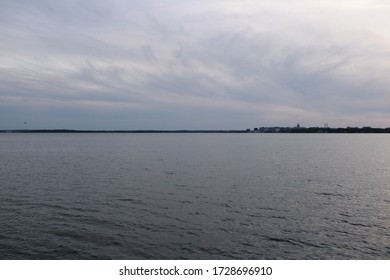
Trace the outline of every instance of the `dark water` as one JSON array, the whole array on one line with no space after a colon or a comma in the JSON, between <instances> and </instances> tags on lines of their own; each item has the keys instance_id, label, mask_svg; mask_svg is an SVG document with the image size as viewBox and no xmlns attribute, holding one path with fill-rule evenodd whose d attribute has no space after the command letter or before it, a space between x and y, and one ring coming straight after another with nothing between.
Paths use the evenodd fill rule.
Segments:
<instances>
[{"instance_id":1,"label":"dark water","mask_svg":"<svg viewBox=\"0 0 390 280\"><path fill-rule=\"evenodd\" d=\"M203 134L0 134L0 259L333 259L390 259L390 135L373 135Z\"/></svg>"}]
</instances>

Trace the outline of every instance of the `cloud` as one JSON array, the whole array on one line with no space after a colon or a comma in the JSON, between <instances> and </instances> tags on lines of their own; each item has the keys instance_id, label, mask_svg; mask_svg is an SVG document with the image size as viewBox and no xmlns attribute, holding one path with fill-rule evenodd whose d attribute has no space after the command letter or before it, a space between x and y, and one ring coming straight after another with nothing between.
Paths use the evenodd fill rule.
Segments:
<instances>
[{"instance_id":1,"label":"cloud","mask_svg":"<svg viewBox=\"0 0 390 280\"><path fill-rule=\"evenodd\" d=\"M0 127L9 128L17 126L19 121L12 122L12 116L21 115L33 119L33 113L43 116L35 127L55 127L58 123L42 122L43 118L61 119L61 125L72 128L78 125L71 118L76 110L83 128L96 127L104 123L104 129L154 128L159 129L182 128L243 128L261 125L292 125L304 119L307 125L320 125L325 122L338 126L347 125L359 125L388 126L390 98L388 94L390 66L390 31L386 28L390 23L386 12L390 7L385 1L293 1L236 1L228 0L206 1L103 1L3 1L0 5L0 110L7 113L7 118L0 119ZM128 123L129 118L137 121ZM56 109L63 113L56 115Z\"/></svg>"}]
</instances>

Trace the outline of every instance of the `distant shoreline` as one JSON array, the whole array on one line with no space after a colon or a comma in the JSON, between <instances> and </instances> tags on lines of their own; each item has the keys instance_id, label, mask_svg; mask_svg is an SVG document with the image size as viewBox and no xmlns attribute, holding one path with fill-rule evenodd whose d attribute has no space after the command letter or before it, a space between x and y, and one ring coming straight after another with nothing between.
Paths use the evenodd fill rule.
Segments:
<instances>
[{"instance_id":1,"label":"distant shoreline","mask_svg":"<svg viewBox=\"0 0 390 280\"><path fill-rule=\"evenodd\" d=\"M247 130L82 130L60 129L35 129L29 130L25 129L23 130L0 130L0 133L247 133Z\"/></svg>"},{"instance_id":2,"label":"distant shoreline","mask_svg":"<svg viewBox=\"0 0 390 280\"><path fill-rule=\"evenodd\" d=\"M390 127L386 128L358 127L336 128L332 128L310 127L306 128L298 127L262 127L258 128L241 130L84 130L62 129L22 129L0 130L0 133L351 133L390 133Z\"/></svg>"}]
</instances>

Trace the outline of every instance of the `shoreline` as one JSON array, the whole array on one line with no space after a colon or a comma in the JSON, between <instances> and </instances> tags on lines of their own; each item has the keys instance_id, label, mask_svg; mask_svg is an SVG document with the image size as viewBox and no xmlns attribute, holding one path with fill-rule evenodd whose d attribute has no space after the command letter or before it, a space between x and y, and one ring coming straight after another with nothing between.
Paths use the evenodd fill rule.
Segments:
<instances>
[{"instance_id":1,"label":"shoreline","mask_svg":"<svg viewBox=\"0 0 390 280\"><path fill-rule=\"evenodd\" d=\"M262 134L273 133L311 133L309 134L318 133L329 133L333 134L338 133L342 133L357 134L355 133L369 134L390 133L390 128L378 128L364 127L360 128L356 127L338 128L329 128L311 127L307 128L275 127L263 127L259 128L242 130L86 130L64 129L10 129L0 130L0 133L258 133Z\"/></svg>"}]
</instances>

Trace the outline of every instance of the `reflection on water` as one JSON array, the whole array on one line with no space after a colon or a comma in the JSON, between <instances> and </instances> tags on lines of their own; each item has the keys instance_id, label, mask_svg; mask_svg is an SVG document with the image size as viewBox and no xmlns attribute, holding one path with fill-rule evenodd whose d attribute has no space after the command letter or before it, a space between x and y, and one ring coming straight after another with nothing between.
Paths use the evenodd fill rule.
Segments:
<instances>
[{"instance_id":1,"label":"reflection on water","mask_svg":"<svg viewBox=\"0 0 390 280\"><path fill-rule=\"evenodd\" d=\"M5 259L382 259L390 257L390 185L389 136L385 135L235 134L1 134L0 142L0 258Z\"/></svg>"}]
</instances>

